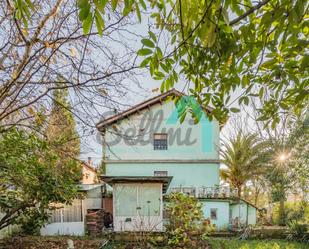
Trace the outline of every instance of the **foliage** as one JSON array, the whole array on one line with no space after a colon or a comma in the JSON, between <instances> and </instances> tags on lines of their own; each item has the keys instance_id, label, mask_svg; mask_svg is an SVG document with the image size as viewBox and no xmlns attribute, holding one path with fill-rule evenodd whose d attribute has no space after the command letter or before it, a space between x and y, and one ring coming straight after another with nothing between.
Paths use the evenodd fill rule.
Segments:
<instances>
[{"instance_id":1,"label":"foliage","mask_svg":"<svg viewBox=\"0 0 309 249\"><path fill-rule=\"evenodd\" d=\"M172 1L151 1L155 11L151 15L159 31L165 31L170 34L169 46L162 48L159 37L150 32L148 41L142 40L143 47L138 53L145 58L141 65L142 67L149 66L151 77L162 82L161 91L171 89L182 75L189 84L190 92L202 106L213 105L215 109L209 116L224 122L229 112L238 112L239 108L235 108L236 101L241 105L248 105L251 98L256 98L262 101L260 120L267 120L273 127L280 122L279 116L280 112L290 110L298 114L304 107L308 106L308 69L309 57L307 51L309 31L308 26L308 2L300 0L266 0L256 3L250 0L236 2L228 0L223 1L215 0L206 1L192 0L176 0ZM236 90L241 91L237 98L231 99L231 93ZM175 68L181 69L178 74Z\"/></svg>"},{"instance_id":2,"label":"foliage","mask_svg":"<svg viewBox=\"0 0 309 249\"><path fill-rule=\"evenodd\" d=\"M223 148L221 151L222 160L220 161L228 168L222 169L220 173L222 178L228 182L234 187L238 189L238 196L241 196L243 186L250 180L252 180L257 176L263 173L264 168L263 165L267 159L268 149L268 144L261 141L259 137L255 134L245 134L241 131L239 131L236 136L232 138L227 142L223 143Z\"/></svg>"},{"instance_id":3,"label":"foliage","mask_svg":"<svg viewBox=\"0 0 309 249\"><path fill-rule=\"evenodd\" d=\"M51 114L48 121L48 125L46 131L46 136L48 141L61 156L63 160L75 158L79 157L80 151L80 139L78 134L76 130L76 124L72 113L71 106L67 99L68 97L68 89L55 89L53 93L53 98Z\"/></svg>"},{"instance_id":4,"label":"foliage","mask_svg":"<svg viewBox=\"0 0 309 249\"><path fill-rule=\"evenodd\" d=\"M36 218L40 217L41 222L46 221L47 217L46 213L50 203L70 203L72 199L77 196L77 190L76 183L79 179L79 174L76 173L79 167L76 162L68 160L63 163L58 155L49 145L46 141L31 133L30 134L22 130L12 129L0 135L0 183L0 206L1 212L6 214L0 220L0 229L12 224L19 224L34 217Z\"/></svg>"},{"instance_id":5,"label":"foliage","mask_svg":"<svg viewBox=\"0 0 309 249\"><path fill-rule=\"evenodd\" d=\"M273 159L269 163L269 169L265 175L265 179L268 181L271 191L272 202L280 202L279 211L279 219L275 222L282 225L287 225L285 206L286 197L288 193L296 192L301 198L305 199L306 187L308 184L309 174L308 141L308 123L309 117L307 112L302 117L295 120L291 120L289 123L289 132L287 137L270 137L269 140L272 146ZM285 155L285 160L280 160L280 155Z\"/></svg>"},{"instance_id":6,"label":"foliage","mask_svg":"<svg viewBox=\"0 0 309 249\"><path fill-rule=\"evenodd\" d=\"M307 223L301 223L297 221L293 221L288 224L289 226L289 234L287 238L290 240L295 240L309 243L309 224Z\"/></svg>"},{"instance_id":7,"label":"foliage","mask_svg":"<svg viewBox=\"0 0 309 249\"><path fill-rule=\"evenodd\" d=\"M282 223L281 218L279 214L279 203L276 203L272 211L272 217L274 224L278 225L279 224L288 224L295 221L305 222L309 222L309 208L308 204L304 201L300 201L302 202L285 202L284 216L284 220Z\"/></svg>"},{"instance_id":8,"label":"foliage","mask_svg":"<svg viewBox=\"0 0 309 249\"><path fill-rule=\"evenodd\" d=\"M211 239L213 240L209 240L209 242L211 246L211 248L216 249L269 249L303 249L307 248L307 245L302 243L293 242L289 242L282 240L252 240L242 241L234 239Z\"/></svg>"},{"instance_id":9,"label":"foliage","mask_svg":"<svg viewBox=\"0 0 309 249\"><path fill-rule=\"evenodd\" d=\"M166 226L166 230L168 238L168 244L172 246L184 248L194 248L197 246L197 242L203 240L208 234L212 229L209 221L205 221L202 210L202 205L196 198L188 196L184 194L180 193L173 193L168 196L168 203L166 209L167 216L169 217L169 221Z\"/></svg>"},{"instance_id":10,"label":"foliage","mask_svg":"<svg viewBox=\"0 0 309 249\"><path fill-rule=\"evenodd\" d=\"M308 70L309 57L307 52L309 31L308 26L308 2L300 0L264 0L257 3L251 0L235 1L227 0L223 1L215 0L202 1L198 0L174 0L170 1L158 0L128 0L124 1L114 0L78 0L77 5L79 9L79 19L82 23L84 34L91 33L94 20L97 31L101 36L110 12L121 12L124 17L134 11L141 22L141 10L151 10L151 18L154 23L148 37L141 40L142 47L137 54L142 57L141 67L148 67L153 78L162 82L161 87L162 92L172 88L182 75L188 82L194 84L189 86L190 92L203 107L212 104L216 109L207 115L211 118L215 117L222 122L226 121L229 111L238 113L239 109L233 106L237 100L239 105L248 105L251 98L258 98L263 102L261 111L260 120L265 120L273 126L280 122L280 113L290 110L297 114L308 105ZM29 13L32 6L32 0L18 0L14 6L17 19L22 19L25 29L31 17ZM170 35L166 47L160 39L162 31ZM231 99L231 93L236 90L242 90L236 99Z\"/></svg>"}]
</instances>

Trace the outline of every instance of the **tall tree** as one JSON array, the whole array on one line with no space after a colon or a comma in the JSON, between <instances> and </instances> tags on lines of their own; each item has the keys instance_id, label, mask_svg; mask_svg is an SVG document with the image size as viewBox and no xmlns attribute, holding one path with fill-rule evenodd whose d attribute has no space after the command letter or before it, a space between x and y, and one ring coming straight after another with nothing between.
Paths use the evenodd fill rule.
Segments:
<instances>
[{"instance_id":1,"label":"tall tree","mask_svg":"<svg viewBox=\"0 0 309 249\"><path fill-rule=\"evenodd\" d=\"M228 141L223 143L223 147L221 151L222 163L228 168L223 168L220 173L222 178L226 181L232 186L238 190L238 197L242 196L243 187L249 180L253 180L256 176L264 172L263 164L266 159L268 145L266 143L262 142L256 134L245 134L240 130L235 137L233 137Z\"/></svg>"},{"instance_id":2,"label":"tall tree","mask_svg":"<svg viewBox=\"0 0 309 249\"><path fill-rule=\"evenodd\" d=\"M68 89L55 89L53 92L52 103L52 107L51 114L48 120L48 125L46 131L46 135L47 139L52 146L62 155L63 159L69 158L73 158L77 159L80 154L80 139L78 134L76 130L76 125L74 117L72 113L72 108L68 99Z\"/></svg>"}]
</instances>

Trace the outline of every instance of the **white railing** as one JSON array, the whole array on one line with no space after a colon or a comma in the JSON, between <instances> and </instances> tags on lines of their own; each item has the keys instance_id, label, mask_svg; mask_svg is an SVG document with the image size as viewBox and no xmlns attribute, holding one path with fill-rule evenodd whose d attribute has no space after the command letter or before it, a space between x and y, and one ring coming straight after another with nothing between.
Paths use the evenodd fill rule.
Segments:
<instances>
[{"instance_id":1,"label":"white railing","mask_svg":"<svg viewBox=\"0 0 309 249\"><path fill-rule=\"evenodd\" d=\"M178 187L170 188L168 192L168 193L172 193L179 192L198 198L228 198L237 197L237 189L232 189L228 187L223 186L209 187L184 187L180 186L182 187Z\"/></svg>"}]
</instances>

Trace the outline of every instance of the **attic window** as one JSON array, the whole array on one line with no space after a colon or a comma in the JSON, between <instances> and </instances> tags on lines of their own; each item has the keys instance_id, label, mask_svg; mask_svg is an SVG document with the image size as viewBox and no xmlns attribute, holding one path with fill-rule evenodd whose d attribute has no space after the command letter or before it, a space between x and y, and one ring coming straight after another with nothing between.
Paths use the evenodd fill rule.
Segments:
<instances>
[{"instance_id":1,"label":"attic window","mask_svg":"<svg viewBox=\"0 0 309 249\"><path fill-rule=\"evenodd\" d=\"M158 133L154 134L154 150L167 150L167 134L165 133Z\"/></svg>"}]
</instances>

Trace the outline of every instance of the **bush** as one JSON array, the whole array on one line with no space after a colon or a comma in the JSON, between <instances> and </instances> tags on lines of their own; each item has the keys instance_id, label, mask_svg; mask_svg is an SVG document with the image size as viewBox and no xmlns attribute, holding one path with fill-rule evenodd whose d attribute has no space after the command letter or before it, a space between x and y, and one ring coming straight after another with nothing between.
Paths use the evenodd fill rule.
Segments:
<instances>
[{"instance_id":1,"label":"bush","mask_svg":"<svg viewBox=\"0 0 309 249\"><path fill-rule=\"evenodd\" d=\"M304 242L309 242L308 224L299 222L297 221L293 221L289 223L289 234L287 238L287 239L292 240L294 240Z\"/></svg>"},{"instance_id":2,"label":"bush","mask_svg":"<svg viewBox=\"0 0 309 249\"><path fill-rule=\"evenodd\" d=\"M300 221L305 222L306 216L308 219L309 215L309 208L308 204L304 202L300 202L296 203L286 202L285 205L285 212L284 219L283 223L287 225L293 221ZM279 214L279 206L280 205L276 204L273 210L273 212L272 216L274 224L278 225L281 224Z\"/></svg>"},{"instance_id":3,"label":"bush","mask_svg":"<svg viewBox=\"0 0 309 249\"><path fill-rule=\"evenodd\" d=\"M200 243L205 242L206 237L213 229L209 221L204 219L202 208L202 204L194 198L181 193L174 193L168 196L168 203L166 207L166 212L169 218L169 222L166 226L168 239L168 244L172 246L184 248L199 248L196 246Z\"/></svg>"}]
</instances>

